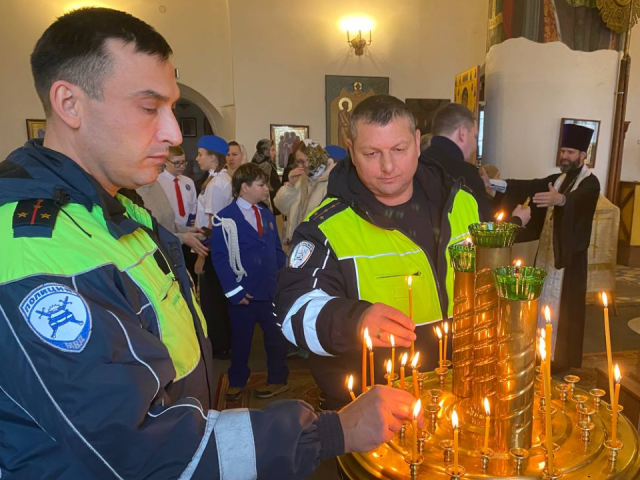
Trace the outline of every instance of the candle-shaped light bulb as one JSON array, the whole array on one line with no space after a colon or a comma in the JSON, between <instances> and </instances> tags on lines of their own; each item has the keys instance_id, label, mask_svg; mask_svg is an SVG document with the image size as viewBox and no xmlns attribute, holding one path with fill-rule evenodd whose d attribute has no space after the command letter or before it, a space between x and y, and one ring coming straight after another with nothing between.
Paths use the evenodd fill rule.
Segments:
<instances>
[{"instance_id":1,"label":"candle-shaped light bulb","mask_svg":"<svg viewBox=\"0 0 640 480\"><path fill-rule=\"evenodd\" d=\"M483 450L484 452L488 452L489 433L490 427L490 407L489 402L487 397L485 397L484 401L485 415L486 413L485 422L485 429L484 446Z\"/></svg>"},{"instance_id":2,"label":"candle-shaped light bulb","mask_svg":"<svg viewBox=\"0 0 640 480\"><path fill-rule=\"evenodd\" d=\"M442 341L443 335L442 337L442 332L439 326L437 326L435 330L437 335L439 339L439 362L438 364L439 368L442 368L443 358L443 346Z\"/></svg>"},{"instance_id":3,"label":"candle-shaped light bulb","mask_svg":"<svg viewBox=\"0 0 640 480\"><path fill-rule=\"evenodd\" d=\"M391 364L391 360L385 360L386 370L387 374L387 378L388 382L387 383L390 388L392 385L392 377Z\"/></svg>"},{"instance_id":4,"label":"candle-shaped light bulb","mask_svg":"<svg viewBox=\"0 0 640 480\"><path fill-rule=\"evenodd\" d=\"M405 387L405 367L408 359L408 355L406 352L402 355L401 359L400 380L400 387L403 391Z\"/></svg>"},{"instance_id":5,"label":"candle-shaped light bulb","mask_svg":"<svg viewBox=\"0 0 640 480\"><path fill-rule=\"evenodd\" d=\"M453 473L456 474L458 473L458 441L459 429L458 416L456 410L454 409L451 416L451 420L454 433L454 466Z\"/></svg>"},{"instance_id":6,"label":"candle-shaped light bulb","mask_svg":"<svg viewBox=\"0 0 640 480\"><path fill-rule=\"evenodd\" d=\"M412 422L412 431L413 435L412 448L412 463L416 462L418 454L418 434L417 419L421 409L421 400L419 399L414 403Z\"/></svg>"},{"instance_id":7,"label":"candle-shaped light bulb","mask_svg":"<svg viewBox=\"0 0 640 480\"><path fill-rule=\"evenodd\" d=\"M445 321L443 326L444 332L444 344L443 357L443 361L446 360L447 356L448 345L448 341L449 325L447 321Z\"/></svg>"},{"instance_id":8,"label":"candle-shaped light bulb","mask_svg":"<svg viewBox=\"0 0 640 480\"><path fill-rule=\"evenodd\" d=\"M355 395L353 392L353 388L354 380L353 375L349 375L348 380L348 388L350 395L351 399L354 400L356 399Z\"/></svg>"}]
</instances>

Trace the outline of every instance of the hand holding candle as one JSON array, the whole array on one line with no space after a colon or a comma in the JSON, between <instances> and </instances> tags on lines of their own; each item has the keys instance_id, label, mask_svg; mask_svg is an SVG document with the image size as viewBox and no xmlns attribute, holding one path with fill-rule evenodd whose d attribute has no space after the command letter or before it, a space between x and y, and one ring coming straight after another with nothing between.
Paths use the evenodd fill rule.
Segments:
<instances>
[{"instance_id":1,"label":"hand holding candle","mask_svg":"<svg viewBox=\"0 0 640 480\"><path fill-rule=\"evenodd\" d=\"M418 364L420 352L416 352L413 358L411 363L412 371L412 376L414 391L414 396L419 399L420 397L419 387L418 380Z\"/></svg>"},{"instance_id":2,"label":"hand holding candle","mask_svg":"<svg viewBox=\"0 0 640 480\"><path fill-rule=\"evenodd\" d=\"M490 407L489 403L488 398L485 397L484 401L484 405L486 417L485 424L485 434L484 441L483 452L488 452L489 437L490 425Z\"/></svg>"},{"instance_id":3,"label":"hand holding candle","mask_svg":"<svg viewBox=\"0 0 640 480\"><path fill-rule=\"evenodd\" d=\"M402 355L401 359L400 380L400 389L403 390L405 389L405 367L408 359L408 355L406 352Z\"/></svg>"},{"instance_id":4,"label":"hand holding candle","mask_svg":"<svg viewBox=\"0 0 640 480\"><path fill-rule=\"evenodd\" d=\"M352 401L355 401L356 399L355 395L353 392L353 386L354 380L353 375L349 375L348 380L348 388L350 396Z\"/></svg>"},{"instance_id":5,"label":"hand holding candle","mask_svg":"<svg viewBox=\"0 0 640 480\"><path fill-rule=\"evenodd\" d=\"M419 399L415 402L413 410L412 431L413 435L412 446L412 451L411 462L414 463L417 461L418 455L418 428L417 419L420 413L421 409L421 400Z\"/></svg>"}]
</instances>

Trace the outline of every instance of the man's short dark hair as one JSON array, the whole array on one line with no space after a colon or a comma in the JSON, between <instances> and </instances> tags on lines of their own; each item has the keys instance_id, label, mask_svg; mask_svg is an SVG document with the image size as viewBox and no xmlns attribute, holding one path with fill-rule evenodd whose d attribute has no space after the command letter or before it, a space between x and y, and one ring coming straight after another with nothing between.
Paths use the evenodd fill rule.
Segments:
<instances>
[{"instance_id":1,"label":"man's short dark hair","mask_svg":"<svg viewBox=\"0 0 640 480\"><path fill-rule=\"evenodd\" d=\"M111 39L119 40L126 44L134 44L136 52L156 56L159 60L166 61L172 54L172 50L164 38L151 26L139 19L127 13L107 8L82 8L59 17L43 34L38 41L31 56L31 66L36 90L44 108L46 116L50 117L52 108L49 96L51 87L57 80L64 80L78 86L92 99L103 100L103 82L111 72L113 64L106 47L106 42Z\"/></svg>"},{"instance_id":2,"label":"man's short dark hair","mask_svg":"<svg viewBox=\"0 0 640 480\"><path fill-rule=\"evenodd\" d=\"M269 180L265 171L260 168L256 163L247 163L238 167L234 173L232 179L232 191L234 197L238 197L240 193L242 184L246 183L250 188L254 181L262 180L268 184Z\"/></svg>"},{"instance_id":3,"label":"man's short dark hair","mask_svg":"<svg viewBox=\"0 0 640 480\"><path fill-rule=\"evenodd\" d=\"M474 115L468 108L463 105L455 103L449 103L438 110L435 114L433 119L432 130L433 135L450 135L458 128L463 125L469 128L473 128L476 120Z\"/></svg>"},{"instance_id":4,"label":"man's short dark hair","mask_svg":"<svg viewBox=\"0 0 640 480\"><path fill-rule=\"evenodd\" d=\"M399 117L403 117L407 119L409 123L411 132L415 134L416 128L414 115L404 102L395 97L387 95L375 95L364 100L356 106L351 117L350 124L350 137L352 141L355 141L357 133L357 126L359 122L371 125L384 126L388 125L393 120Z\"/></svg>"}]
</instances>

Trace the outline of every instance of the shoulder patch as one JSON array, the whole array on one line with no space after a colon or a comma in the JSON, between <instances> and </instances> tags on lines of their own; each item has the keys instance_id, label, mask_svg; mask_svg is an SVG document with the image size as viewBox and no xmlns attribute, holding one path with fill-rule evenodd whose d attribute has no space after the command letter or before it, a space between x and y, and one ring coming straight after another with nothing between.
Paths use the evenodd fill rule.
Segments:
<instances>
[{"instance_id":1,"label":"shoulder patch","mask_svg":"<svg viewBox=\"0 0 640 480\"><path fill-rule=\"evenodd\" d=\"M289 266L292 268L302 268L308 261L310 259L315 248L314 244L308 241L302 241L295 246L292 250L289 257Z\"/></svg>"},{"instance_id":2,"label":"shoulder patch","mask_svg":"<svg viewBox=\"0 0 640 480\"><path fill-rule=\"evenodd\" d=\"M51 238L56 221L60 208L53 199L35 199L33 200L24 200L17 203L14 213L12 225L13 226L14 238L27 237L36 237Z\"/></svg>"},{"instance_id":3,"label":"shoulder patch","mask_svg":"<svg viewBox=\"0 0 640 480\"><path fill-rule=\"evenodd\" d=\"M308 220L315 223L321 223L336 214L344 210L349 207L346 202L336 199L317 209L317 210L310 214Z\"/></svg>"},{"instance_id":4,"label":"shoulder patch","mask_svg":"<svg viewBox=\"0 0 640 480\"><path fill-rule=\"evenodd\" d=\"M72 353L81 352L88 342L91 332L91 316L88 306L81 296L65 285L53 283L49 283L32 290L19 305L19 310L31 329L42 341L59 350Z\"/></svg>"}]
</instances>

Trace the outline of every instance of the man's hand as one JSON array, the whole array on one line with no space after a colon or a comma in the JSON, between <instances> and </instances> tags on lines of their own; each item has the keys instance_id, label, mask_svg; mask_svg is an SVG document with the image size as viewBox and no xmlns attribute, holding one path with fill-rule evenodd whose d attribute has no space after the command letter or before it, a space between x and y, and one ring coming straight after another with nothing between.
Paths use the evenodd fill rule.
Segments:
<instances>
[{"instance_id":1,"label":"man's hand","mask_svg":"<svg viewBox=\"0 0 640 480\"><path fill-rule=\"evenodd\" d=\"M253 297L253 296L247 293L243 299L237 304L240 305L249 305L249 300L254 298Z\"/></svg>"},{"instance_id":2,"label":"man's hand","mask_svg":"<svg viewBox=\"0 0 640 480\"><path fill-rule=\"evenodd\" d=\"M410 318L400 311L394 308L381 303L375 303L366 309L363 313L359 321L359 332L363 332L365 328L369 328L369 334L371 337L373 346L377 346L390 347L390 334L394 334L396 346L403 347L409 347L412 341L416 340L415 329L415 325Z\"/></svg>"},{"instance_id":3,"label":"man's hand","mask_svg":"<svg viewBox=\"0 0 640 480\"><path fill-rule=\"evenodd\" d=\"M513 211L512 214L513 217L518 217L521 219L521 223L522 227L525 227L531 219L531 208L529 207L524 208L520 203Z\"/></svg>"},{"instance_id":4,"label":"man's hand","mask_svg":"<svg viewBox=\"0 0 640 480\"><path fill-rule=\"evenodd\" d=\"M554 187L552 183L547 184L549 188L549 192L536 193L533 198L533 202L539 207L544 208L552 206L557 206L565 203L565 199L564 195L559 193Z\"/></svg>"},{"instance_id":5,"label":"man's hand","mask_svg":"<svg viewBox=\"0 0 640 480\"><path fill-rule=\"evenodd\" d=\"M477 170L484 184L486 193L491 196L495 196L496 192L491 188L490 179L485 169L481 167Z\"/></svg>"},{"instance_id":6,"label":"man's hand","mask_svg":"<svg viewBox=\"0 0 640 480\"><path fill-rule=\"evenodd\" d=\"M368 452L378 447L383 443L392 439L395 433L401 429L404 420L413 420L413 407L416 400L409 392L398 389L376 385L338 412L343 430L345 442L345 452ZM418 417L418 425L421 429L424 425L424 420L422 410Z\"/></svg>"},{"instance_id":7,"label":"man's hand","mask_svg":"<svg viewBox=\"0 0 640 480\"><path fill-rule=\"evenodd\" d=\"M188 246L200 256L205 257L208 255L209 249L204 246L201 242L200 238L202 237L202 233L192 232L187 232L182 234L183 239L183 243Z\"/></svg>"},{"instance_id":8,"label":"man's hand","mask_svg":"<svg viewBox=\"0 0 640 480\"><path fill-rule=\"evenodd\" d=\"M198 258L195 263L194 268L194 273L198 274L199 275L203 273L204 271L204 265L206 257L199 254Z\"/></svg>"},{"instance_id":9,"label":"man's hand","mask_svg":"<svg viewBox=\"0 0 640 480\"><path fill-rule=\"evenodd\" d=\"M288 181L291 187L293 187L300 177L306 173L304 167L298 167L296 168L291 170L288 177Z\"/></svg>"}]
</instances>

